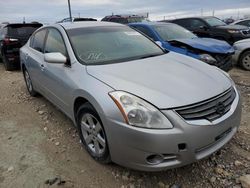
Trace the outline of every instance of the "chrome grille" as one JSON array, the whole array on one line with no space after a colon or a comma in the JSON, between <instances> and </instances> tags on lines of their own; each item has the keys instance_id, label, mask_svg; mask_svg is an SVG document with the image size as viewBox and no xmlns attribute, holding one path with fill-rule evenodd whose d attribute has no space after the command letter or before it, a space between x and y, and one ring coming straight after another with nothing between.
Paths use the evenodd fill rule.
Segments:
<instances>
[{"instance_id":1,"label":"chrome grille","mask_svg":"<svg viewBox=\"0 0 250 188\"><path fill-rule=\"evenodd\" d=\"M175 109L176 112L186 120L199 120L206 119L210 121L213 121L221 117L228 112L231 108L231 106L236 96L236 91L232 88L229 89L223 93L215 97L205 101L188 106L182 107Z\"/></svg>"}]
</instances>

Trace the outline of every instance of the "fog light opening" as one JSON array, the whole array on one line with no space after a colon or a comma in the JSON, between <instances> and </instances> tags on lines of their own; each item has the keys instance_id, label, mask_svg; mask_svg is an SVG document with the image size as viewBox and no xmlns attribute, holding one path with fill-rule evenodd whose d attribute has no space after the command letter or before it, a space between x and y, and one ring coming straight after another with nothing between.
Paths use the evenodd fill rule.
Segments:
<instances>
[{"instance_id":1,"label":"fog light opening","mask_svg":"<svg viewBox=\"0 0 250 188\"><path fill-rule=\"evenodd\" d=\"M153 155L148 156L146 159L148 163L156 165L162 163L164 161L164 157L161 155L157 154L153 154Z\"/></svg>"},{"instance_id":2,"label":"fog light opening","mask_svg":"<svg viewBox=\"0 0 250 188\"><path fill-rule=\"evenodd\" d=\"M178 147L179 151L185 151L187 146L186 145L185 143L180 143L182 144L178 144Z\"/></svg>"}]
</instances>

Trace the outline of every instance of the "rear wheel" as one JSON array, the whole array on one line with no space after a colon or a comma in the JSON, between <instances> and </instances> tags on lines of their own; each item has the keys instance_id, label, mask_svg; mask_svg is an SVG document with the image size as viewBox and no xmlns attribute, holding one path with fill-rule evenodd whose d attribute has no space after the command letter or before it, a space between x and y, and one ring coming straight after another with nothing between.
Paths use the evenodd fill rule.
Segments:
<instances>
[{"instance_id":1,"label":"rear wheel","mask_svg":"<svg viewBox=\"0 0 250 188\"><path fill-rule=\"evenodd\" d=\"M23 73L27 89L30 95L34 97L35 96L37 95L37 92L34 90L30 76L26 68L24 68Z\"/></svg>"},{"instance_id":2,"label":"rear wheel","mask_svg":"<svg viewBox=\"0 0 250 188\"><path fill-rule=\"evenodd\" d=\"M250 71L250 50L245 52L240 56L239 62L239 65L244 69Z\"/></svg>"},{"instance_id":3,"label":"rear wheel","mask_svg":"<svg viewBox=\"0 0 250 188\"><path fill-rule=\"evenodd\" d=\"M108 146L106 135L101 120L96 111L92 106L91 104L87 102L80 107L77 114L77 123L79 135L82 142L89 154L96 160L103 163L108 163L112 160L110 160L110 156Z\"/></svg>"}]
</instances>

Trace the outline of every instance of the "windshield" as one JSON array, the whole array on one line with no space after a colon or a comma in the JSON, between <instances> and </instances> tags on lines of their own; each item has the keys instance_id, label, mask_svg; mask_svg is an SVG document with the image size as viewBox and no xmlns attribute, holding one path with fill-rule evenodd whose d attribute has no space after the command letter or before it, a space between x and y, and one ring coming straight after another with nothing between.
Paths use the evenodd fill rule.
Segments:
<instances>
[{"instance_id":1,"label":"windshield","mask_svg":"<svg viewBox=\"0 0 250 188\"><path fill-rule=\"evenodd\" d=\"M213 27L216 26L223 26L228 25L221 20L217 18L213 17L207 17L209 18L204 18L204 19L209 25Z\"/></svg>"},{"instance_id":2,"label":"windshield","mask_svg":"<svg viewBox=\"0 0 250 188\"><path fill-rule=\"evenodd\" d=\"M155 56L164 54L163 50L154 43L144 36L128 27L124 26L118 26L116 27L95 27L83 28L71 29L67 31L74 50L75 54L80 62L86 64L105 64L112 63L121 62L144 58L152 56Z\"/></svg>"},{"instance_id":3,"label":"windshield","mask_svg":"<svg viewBox=\"0 0 250 188\"><path fill-rule=\"evenodd\" d=\"M168 24L164 25L155 25L153 26L154 28L160 36L164 41L169 41L179 39L187 39L196 38L197 36L193 34L193 33L186 29L180 26L173 24Z\"/></svg>"},{"instance_id":4,"label":"windshield","mask_svg":"<svg viewBox=\"0 0 250 188\"><path fill-rule=\"evenodd\" d=\"M127 18L128 22L129 23L133 23L140 22L147 21L145 18L141 17L129 17L131 18Z\"/></svg>"},{"instance_id":5,"label":"windshield","mask_svg":"<svg viewBox=\"0 0 250 188\"><path fill-rule=\"evenodd\" d=\"M8 35L9 37L22 38L29 38L35 30L36 30L40 27L42 26L40 25L20 25L16 24L18 25L9 25L8 28Z\"/></svg>"}]
</instances>

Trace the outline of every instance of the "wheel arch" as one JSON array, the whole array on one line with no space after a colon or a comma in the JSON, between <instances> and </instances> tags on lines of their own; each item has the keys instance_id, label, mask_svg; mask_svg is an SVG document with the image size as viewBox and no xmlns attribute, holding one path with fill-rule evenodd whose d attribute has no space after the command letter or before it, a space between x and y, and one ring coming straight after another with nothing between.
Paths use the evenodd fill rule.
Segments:
<instances>
[{"instance_id":1,"label":"wheel arch","mask_svg":"<svg viewBox=\"0 0 250 188\"><path fill-rule=\"evenodd\" d=\"M250 51L250 47L245 49L239 54L238 58L237 63L238 64L242 56L245 52Z\"/></svg>"}]
</instances>

